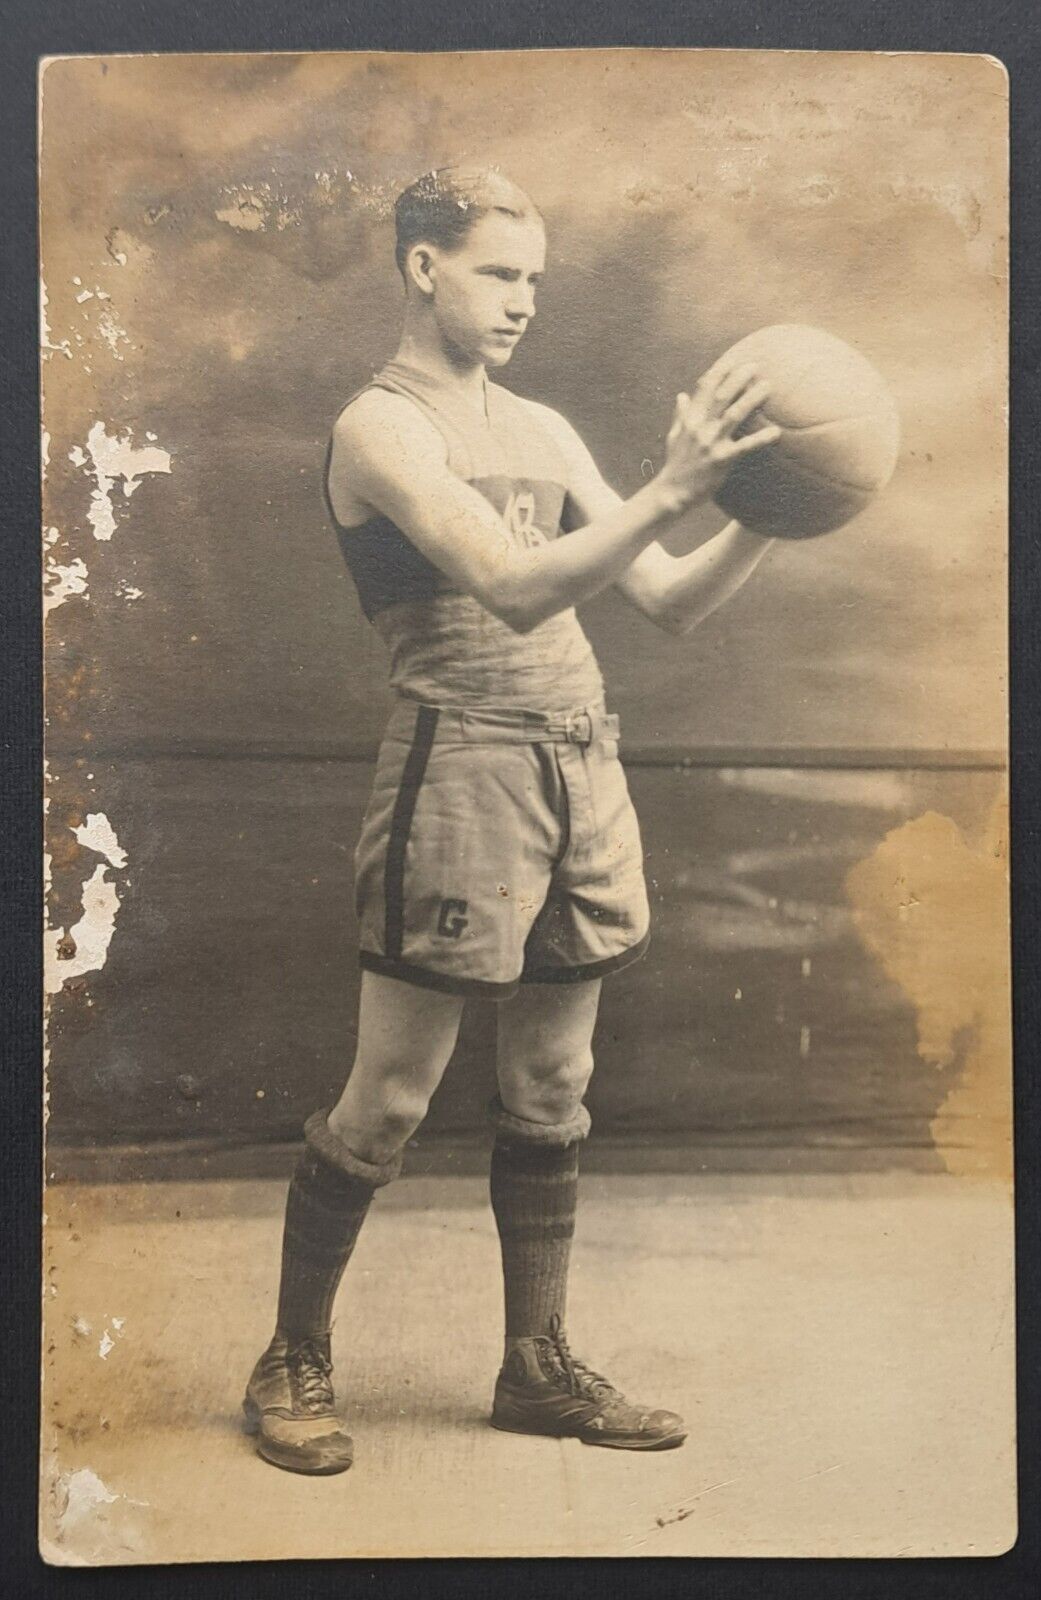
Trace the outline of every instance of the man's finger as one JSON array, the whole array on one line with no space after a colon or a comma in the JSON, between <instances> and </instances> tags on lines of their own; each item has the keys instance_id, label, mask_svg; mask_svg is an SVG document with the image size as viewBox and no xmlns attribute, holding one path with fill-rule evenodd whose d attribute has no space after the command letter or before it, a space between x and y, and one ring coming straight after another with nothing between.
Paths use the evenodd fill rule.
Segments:
<instances>
[{"instance_id":1,"label":"man's finger","mask_svg":"<svg viewBox=\"0 0 1041 1600\"><path fill-rule=\"evenodd\" d=\"M759 379L748 387L729 404L721 416L728 432L732 433L756 411L768 399L770 392L769 384L765 380Z\"/></svg>"},{"instance_id":2,"label":"man's finger","mask_svg":"<svg viewBox=\"0 0 1041 1600\"><path fill-rule=\"evenodd\" d=\"M770 424L753 433L736 440L727 441L719 447L718 459L729 461L762 448L776 441L782 433L782 429L774 424Z\"/></svg>"},{"instance_id":3,"label":"man's finger","mask_svg":"<svg viewBox=\"0 0 1041 1600\"><path fill-rule=\"evenodd\" d=\"M745 363L725 374L715 387L713 399L713 408L721 414L725 414L726 408L736 400L754 383L761 381L759 371L754 365Z\"/></svg>"},{"instance_id":4,"label":"man's finger","mask_svg":"<svg viewBox=\"0 0 1041 1600\"><path fill-rule=\"evenodd\" d=\"M703 398L714 393L720 384L733 369L732 359L727 351L715 361L700 377L695 386L695 392L698 396Z\"/></svg>"}]
</instances>

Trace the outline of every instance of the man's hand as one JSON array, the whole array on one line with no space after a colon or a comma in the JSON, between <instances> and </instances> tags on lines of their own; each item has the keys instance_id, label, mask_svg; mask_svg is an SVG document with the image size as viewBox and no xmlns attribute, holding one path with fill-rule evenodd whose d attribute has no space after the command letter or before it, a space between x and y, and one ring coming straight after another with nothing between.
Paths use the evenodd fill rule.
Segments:
<instances>
[{"instance_id":1,"label":"man's hand","mask_svg":"<svg viewBox=\"0 0 1041 1600\"><path fill-rule=\"evenodd\" d=\"M666 444L666 460L656 480L679 512L711 498L724 481L736 460L777 440L782 430L771 423L738 439L734 435L770 394L768 384L760 379L754 365L740 365L731 369L723 362L716 363L699 381L692 395L679 394Z\"/></svg>"}]
</instances>

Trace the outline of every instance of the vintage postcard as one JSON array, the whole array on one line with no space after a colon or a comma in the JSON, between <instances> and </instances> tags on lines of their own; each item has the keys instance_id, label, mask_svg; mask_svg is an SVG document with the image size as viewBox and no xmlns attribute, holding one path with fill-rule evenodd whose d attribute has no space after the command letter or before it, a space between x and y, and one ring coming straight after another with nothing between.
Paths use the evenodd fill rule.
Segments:
<instances>
[{"instance_id":1,"label":"vintage postcard","mask_svg":"<svg viewBox=\"0 0 1041 1600\"><path fill-rule=\"evenodd\" d=\"M53 57L40 63L40 299L47 788L45 1253L40 1551L57 1565L409 1556L973 1556L1007 1551L1016 1536L1006 665L1008 83L1000 62L976 55L594 49L455 54L173 54Z\"/></svg>"}]
</instances>

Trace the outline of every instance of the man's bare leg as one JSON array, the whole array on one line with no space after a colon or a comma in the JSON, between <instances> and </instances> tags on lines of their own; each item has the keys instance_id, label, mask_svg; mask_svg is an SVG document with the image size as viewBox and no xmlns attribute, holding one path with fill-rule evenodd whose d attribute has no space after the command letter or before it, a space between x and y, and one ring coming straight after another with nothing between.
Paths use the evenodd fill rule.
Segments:
<instances>
[{"instance_id":1,"label":"man's bare leg","mask_svg":"<svg viewBox=\"0 0 1041 1600\"><path fill-rule=\"evenodd\" d=\"M376 1189L397 1176L404 1144L421 1122L454 1048L463 1007L463 999L365 972L362 977L357 1054L344 1091L331 1113L316 1112L305 1125L305 1148L291 1182L286 1207L276 1333L249 1380L244 1405L247 1427L258 1435L258 1449L271 1463L299 1472L321 1474L343 1471L352 1463L353 1447L336 1414L331 1380L330 1327L335 1293Z\"/></svg>"},{"instance_id":2,"label":"man's bare leg","mask_svg":"<svg viewBox=\"0 0 1041 1600\"><path fill-rule=\"evenodd\" d=\"M598 979L567 984L525 984L514 998L497 1007L497 1069L500 1097L506 1110L516 1116L542 1125L569 1123L579 1112L593 1068L592 1042L602 986Z\"/></svg>"},{"instance_id":3,"label":"man's bare leg","mask_svg":"<svg viewBox=\"0 0 1041 1600\"><path fill-rule=\"evenodd\" d=\"M364 971L361 984L358 1045L355 1060L343 1092L328 1116L329 1130L358 1157L378 1165L394 1160L423 1119L455 1046L464 1003L460 996L429 990Z\"/></svg>"}]
</instances>

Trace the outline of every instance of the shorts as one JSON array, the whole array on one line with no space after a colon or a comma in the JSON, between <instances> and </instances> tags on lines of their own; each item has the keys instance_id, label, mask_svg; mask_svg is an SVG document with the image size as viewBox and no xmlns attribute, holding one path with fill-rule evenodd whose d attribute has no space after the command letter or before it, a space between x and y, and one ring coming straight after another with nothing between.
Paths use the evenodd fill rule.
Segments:
<instances>
[{"instance_id":1,"label":"shorts","mask_svg":"<svg viewBox=\"0 0 1041 1600\"><path fill-rule=\"evenodd\" d=\"M424 987L497 999L510 998L524 982L561 983L601 977L637 961L648 945L649 912L639 828L618 754L618 721L600 706L559 716L515 710L429 706L402 699L395 707L380 748L374 782L355 856L361 967Z\"/></svg>"}]
</instances>

